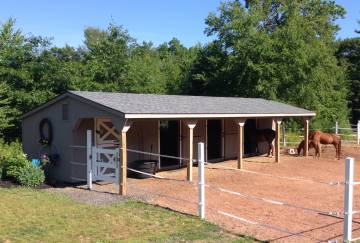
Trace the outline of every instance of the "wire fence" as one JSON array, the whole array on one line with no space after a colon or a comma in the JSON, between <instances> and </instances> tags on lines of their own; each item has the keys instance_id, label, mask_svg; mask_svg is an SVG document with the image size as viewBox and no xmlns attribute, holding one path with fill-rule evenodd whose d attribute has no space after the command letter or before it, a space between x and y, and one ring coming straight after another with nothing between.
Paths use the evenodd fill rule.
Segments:
<instances>
[{"instance_id":1,"label":"wire fence","mask_svg":"<svg viewBox=\"0 0 360 243\"><path fill-rule=\"evenodd\" d=\"M352 144L360 144L360 119L357 124L350 124L349 127L341 127L338 122L335 122L334 126L327 129L323 129L324 132L334 133L340 136L342 140L342 142ZM287 129L286 127L286 123L283 123L281 133L281 145L284 147L292 147L298 145L304 138L304 130L303 128L299 129ZM310 132L316 130L318 129L310 129Z\"/></svg>"},{"instance_id":2,"label":"wire fence","mask_svg":"<svg viewBox=\"0 0 360 243\"><path fill-rule=\"evenodd\" d=\"M285 233L287 236L285 237L296 237L300 238L309 239L312 241L322 242L323 240L310 236L309 236L302 232L296 232L284 227L275 226L260 222L262 221L251 220L228 212L224 209L215 209L210 207L206 207L206 211L216 214L231 218L242 223L257 226L265 229L270 230L281 233ZM310 213L314 213L322 215L327 215L334 216L338 217L344 214L341 212L334 212L321 210L279 201L255 196L242 193L236 192L209 184L206 184L206 188L208 188L232 195L239 196L246 199L258 201L286 207L295 209L299 209ZM139 191L146 194L158 197L169 200L170 202L174 201L191 205L198 206L198 202L194 200L190 200L153 191L143 189L137 186L131 185L128 188L134 191ZM230 209L237 209L237 206L230 206ZM152 176L157 179L163 179L163 177ZM138 171L139 174L144 172Z\"/></svg>"},{"instance_id":3,"label":"wire fence","mask_svg":"<svg viewBox=\"0 0 360 243\"><path fill-rule=\"evenodd\" d=\"M230 170L241 173L249 173L257 175L265 176L274 179L283 179L293 181L299 181L309 183L315 183L330 186L337 186L345 184L343 183L345 182L337 181L327 182L301 177L279 176L281 175L270 174L261 172L260 172L242 169L240 169L228 166L213 164L214 163L205 162L206 168L209 169L221 169Z\"/></svg>"},{"instance_id":4,"label":"wire fence","mask_svg":"<svg viewBox=\"0 0 360 243\"><path fill-rule=\"evenodd\" d=\"M321 181L308 178L277 175L254 171L233 168L233 167L222 165L215 165L204 161L204 143L199 143L197 159L193 159L143 151L132 149L126 149L127 152L143 154L152 156L175 159L183 161L191 161L198 164L198 182L189 182L185 180L180 180L176 178L171 178L150 173L145 172L134 168L128 167L127 170L132 172L137 173L151 177L157 180L167 180L176 183L180 182L195 185L193 188L197 188L198 194L197 200L190 200L182 198L180 195L168 195L164 192L159 193L152 190L147 190L133 185L129 185L129 189L134 190L175 201L184 202L198 206L199 214L200 218L205 218L205 209L214 213L245 223L280 232L285 233L291 236L301 237L313 240L320 241L320 240L310 236L308 236L301 232L294 232L284 227L275 226L263 223L261 221L246 219L238 215L227 212L221 208L214 209L205 206L205 188L206 188L235 197L234 200L239 197L245 199L278 206L300 210L310 213L314 213L320 215L327 215L339 217L346 215L342 212L331 210L326 210L315 208L275 199L248 194L220 186L211 183L205 182L205 169L215 169L230 170L239 173L249 173L258 176L265 176L273 179L291 181L298 181L296 182L319 184L333 187L334 186L346 185L346 183L338 181L330 182ZM88 170L91 176L93 166L87 166ZM236 210L236 207L229 205L230 209ZM85 147L91 152L92 146ZM88 175L87 179L92 181L92 177ZM79 148L73 146L74 149L84 149L84 147ZM117 147L117 151L125 149ZM87 156L88 162L93 160ZM121 163L119 159L117 163Z\"/></svg>"}]
</instances>

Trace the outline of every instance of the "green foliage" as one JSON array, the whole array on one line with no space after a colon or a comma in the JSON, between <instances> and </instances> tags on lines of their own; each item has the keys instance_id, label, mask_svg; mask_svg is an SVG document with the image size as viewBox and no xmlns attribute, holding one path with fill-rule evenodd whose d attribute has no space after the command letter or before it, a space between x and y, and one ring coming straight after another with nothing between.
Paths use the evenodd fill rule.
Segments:
<instances>
[{"instance_id":1,"label":"green foliage","mask_svg":"<svg viewBox=\"0 0 360 243\"><path fill-rule=\"evenodd\" d=\"M0 226L1 240L12 242L68 242L81 241L85 239L89 242L161 242L238 242L259 242L250 238L246 238L228 233L221 228L197 217L183 214L170 210L131 200L113 204L101 206L82 203L77 202L60 193L51 193L40 190L35 190L24 188L0 188Z\"/></svg>"},{"instance_id":2,"label":"green foliage","mask_svg":"<svg viewBox=\"0 0 360 243\"><path fill-rule=\"evenodd\" d=\"M339 46L338 50L336 54L340 62L347 70L347 76L350 88L348 96L349 106L351 110L351 119L353 124L357 124L357 121L360 120L360 60L360 38L350 38L352 39L347 39L339 41Z\"/></svg>"},{"instance_id":3,"label":"green foliage","mask_svg":"<svg viewBox=\"0 0 360 243\"><path fill-rule=\"evenodd\" d=\"M200 47L196 46L189 49L183 46L176 38L155 48L151 43L137 43L123 27L110 24L106 30L94 28L87 28L84 32L85 38L83 47L77 48L66 46L62 48L53 47L48 39L35 36L26 36L14 27L15 23L14 19L10 19L0 27L0 95L1 99L0 106L0 135L3 130L5 137L10 140L20 136L20 115L29 111L42 103L67 90L111 91L145 93L167 93L176 94L180 93L187 80L189 71Z\"/></svg>"},{"instance_id":4,"label":"green foliage","mask_svg":"<svg viewBox=\"0 0 360 243\"><path fill-rule=\"evenodd\" d=\"M40 167L36 167L32 166L30 161L26 157L26 156L23 152L21 143L17 142L13 142L9 144L2 141L0 141L0 180L3 176L17 182L21 185L29 187L34 187L39 185L43 183L45 179L44 171Z\"/></svg>"},{"instance_id":5,"label":"green foliage","mask_svg":"<svg viewBox=\"0 0 360 243\"><path fill-rule=\"evenodd\" d=\"M9 91L9 90L8 86L4 83L0 82L0 136L3 135L4 130L9 128L13 126L12 122L11 112L12 114L13 110L10 106L9 103L9 99L7 98L7 94Z\"/></svg>"},{"instance_id":6,"label":"green foliage","mask_svg":"<svg viewBox=\"0 0 360 243\"><path fill-rule=\"evenodd\" d=\"M247 6L242 5L240 1L232 1L221 4L218 14L211 13L206 20L207 27L205 32L210 36L215 36L215 40L203 50L192 71L192 78L189 92L196 94L260 97L284 102L316 111L317 117L312 125L319 128L331 126L335 120L346 123L348 114L346 97L348 90L344 68L338 65L335 55L336 48L334 44L336 31L339 27L333 22L344 14L343 8L330 1L290 1L272 0L258 1L248 1Z\"/></svg>"},{"instance_id":7,"label":"green foliage","mask_svg":"<svg viewBox=\"0 0 360 243\"><path fill-rule=\"evenodd\" d=\"M11 179L16 180L21 168L25 167L31 163L27 160L25 153L24 155L22 148L21 143L17 142L13 142L9 144L8 144L1 142L0 145L0 166L2 169L2 174L6 177Z\"/></svg>"},{"instance_id":8,"label":"green foliage","mask_svg":"<svg viewBox=\"0 0 360 243\"><path fill-rule=\"evenodd\" d=\"M40 167L34 166L28 163L23 167L19 167L16 179L19 184L23 186L30 187L35 187L40 185L45 181L45 177L44 172Z\"/></svg>"},{"instance_id":9,"label":"green foliage","mask_svg":"<svg viewBox=\"0 0 360 243\"><path fill-rule=\"evenodd\" d=\"M42 103L67 90L107 91L145 93L259 97L280 101L316 111L317 117L311 125L316 128L332 127L336 119L343 126L347 125L348 114L347 99L351 101L352 116L354 120L358 115L358 61L356 52L352 59L344 55L350 47L355 50L358 46L348 43L342 43L336 57L335 35L339 28L334 22L344 15L344 9L330 0L298 0L294 1L272 0L253 0L244 5L239 1L228 1L220 5L218 13L209 14L206 20L207 27L205 33L214 39L205 46L197 45L189 48L185 47L175 38L156 47L150 42L139 43L122 27L111 23L106 30L89 27L84 30L84 45L78 48L67 46L61 48L53 46L47 38L26 35L16 28L14 19L9 19L0 28L0 134L8 140L14 140L20 136L20 115L31 110Z\"/></svg>"}]
</instances>

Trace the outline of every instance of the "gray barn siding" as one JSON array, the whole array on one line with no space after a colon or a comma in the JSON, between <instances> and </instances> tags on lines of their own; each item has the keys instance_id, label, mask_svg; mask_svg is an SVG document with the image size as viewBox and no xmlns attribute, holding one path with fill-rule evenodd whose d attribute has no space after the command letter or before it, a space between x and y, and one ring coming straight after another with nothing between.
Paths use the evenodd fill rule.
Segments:
<instances>
[{"instance_id":1,"label":"gray barn siding","mask_svg":"<svg viewBox=\"0 0 360 243\"><path fill-rule=\"evenodd\" d=\"M68 161L71 165L71 178L76 178L86 180L86 167L87 163L86 158L86 148L77 148L69 148L69 159ZM94 133L94 118L84 118L78 120L72 130L72 141L70 141L70 145L81 146L86 146L87 138L87 130L92 130ZM92 144L94 144L94 136L92 136Z\"/></svg>"},{"instance_id":2,"label":"gray barn siding","mask_svg":"<svg viewBox=\"0 0 360 243\"><path fill-rule=\"evenodd\" d=\"M50 119L53 129L53 138L52 145L56 149L60 156L60 159L56 165L52 168L50 173L51 179L53 179L61 181L74 182L75 180L71 178L73 173L73 169L70 163L69 164L71 158L69 145L73 140L73 134L72 132L78 120L82 118L107 117L114 119L117 123L124 122L124 119L120 117L116 117L108 112L97 109L87 103L68 97L47 107L31 115L24 118L22 122L22 134L23 148L29 159L35 158L39 158L41 146L39 142L40 137L39 132L39 123L44 118ZM65 103L69 104L69 121L62 121L62 104Z\"/></svg>"}]
</instances>

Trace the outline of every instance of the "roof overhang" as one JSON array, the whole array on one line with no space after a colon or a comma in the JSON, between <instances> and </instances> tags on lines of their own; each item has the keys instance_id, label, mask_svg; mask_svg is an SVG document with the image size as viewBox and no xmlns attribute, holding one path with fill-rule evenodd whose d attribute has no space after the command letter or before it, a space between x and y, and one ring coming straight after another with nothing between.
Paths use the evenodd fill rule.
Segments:
<instances>
[{"instance_id":1,"label":"roof overhang","mask_svg":"<svg viewBox=\"0 0 360 243\"><path fill-rule=\"evenodd\" d=\"M124 113L121 112L113 109L109 107L99 104L91 100L82 97L77 95L70 92L65 93L57 96L47 102L44 103L32 110L20 116L20 119L23 120L28 117L52 105L53 104L62 100L69 97L75 99L79 101L93 106L101 110L103 110L110 113L111 114L119 116L124 117Z\"/></svg>"},{"instance_id":2,"label":"roof overhang","mask_svg":"<svg viewBox=\"0 0 360 243\"><path fill-rule=\"evenodd\" d=\"M271 117L313 117L317 114L315 113L306 113L294 114L282 113L284 114L278 113L280 114L125 114L125 118L130 119L165 119L186 118L250 118Z\"/></svg>"}]
</instances>

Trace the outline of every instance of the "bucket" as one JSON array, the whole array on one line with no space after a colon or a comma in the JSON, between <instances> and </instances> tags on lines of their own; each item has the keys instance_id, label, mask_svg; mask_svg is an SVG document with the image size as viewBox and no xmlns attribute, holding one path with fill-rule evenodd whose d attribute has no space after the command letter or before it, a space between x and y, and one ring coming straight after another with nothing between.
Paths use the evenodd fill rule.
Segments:
<instances>
[{"instance_id":1,"label":"bucket","mask_svg":"<svg viewBox=\"0 0 360 243\"><path fill-rule=\"evenodd\" d=\"M135 160L137 161L133 161L128 164L128 167L133 169L136 170L150 174L154 175L156 171L158 161L156 160ZM150 178L152 177L149 175L142 174L128 170L128 177L141 179Z\"/></svg>"},{"instance_id":2,"label":"bucket","mask_svg":"<svg viewBox=\"0 0 360 243\"><path fill-rule=\"evenodd\" d=\"M31 161L32 165L36 167L40 166L40 160L38 159L32 159Z\"/></svg>"}]
</instances>

